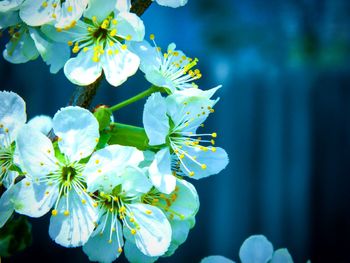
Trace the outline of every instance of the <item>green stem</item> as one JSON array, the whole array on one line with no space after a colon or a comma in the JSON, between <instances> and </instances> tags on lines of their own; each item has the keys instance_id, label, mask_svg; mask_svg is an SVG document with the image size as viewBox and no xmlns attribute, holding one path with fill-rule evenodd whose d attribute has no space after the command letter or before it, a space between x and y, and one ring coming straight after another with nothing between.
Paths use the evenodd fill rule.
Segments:
<instances>
[{"instance_id":1,"label":"green stem","mask_svg":"<svg viewBox=\"0 0 350 263\"><path fill-rule=\"evenodd\" d=\"M165 89L160 87L154 86L153 86L148 89L126 100L113 106L108 109L113 112L118 110L135 102L149 96L153 93L158 92L165 92Z\"/></svg>"}]
</instances>

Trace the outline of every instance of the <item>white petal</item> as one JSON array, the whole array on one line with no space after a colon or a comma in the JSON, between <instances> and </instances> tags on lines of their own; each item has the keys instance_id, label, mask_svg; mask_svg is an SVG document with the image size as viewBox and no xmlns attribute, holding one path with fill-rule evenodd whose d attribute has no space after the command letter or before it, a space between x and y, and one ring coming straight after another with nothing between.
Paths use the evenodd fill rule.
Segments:
<instances>
[{"instance_id":1,"label":"white petal","mask_svg":"<svg viewBox=\"0 0 350 263\"><path fill-rule=\"evenodd\" d=\"M52 144L50 140L44 135L40 132L25 125L18 134L16 142L16 150L18 153L22 169L27 172L29 176L34 177L39 177L44 176L58 169L57 159L54 155L54 149Z\"/></svg>"},{"instance_id":2,"label":"white petal","mask_svg":"<svg viewBox=\"0 0 350 263\"><path fill-rule=\"evenodd\" d=\"M159 53L156 49L156 48L151 46L148 41L143 40L145 41L139 42L129 42L130 46L130 51L134 53L139 56L141 60L140 65L140 69L146 74L149 72L156 70L160 71L159 70L162 62Z\"/></svg>"},{"instance_id":3,"label":"white petal","mask_svg":"<svg viewBox=\"0 0 350 263\"><path fill-rule=\"evenodd\" d=\"M59 43L52 42L47 39L39 30L30 28L29 30L31 38L33 39L36 47L40 54L42 58L46 63L48 65L50 65L50 73L56 73L63 67L66 62L70 57L70 52L69 48L67 44Z\"/></svg>"},{"instance_id":4,"label":"white petal","mask_svg":"<svg viewBox=\"0 0 350 263\"><path fill-rule=\"evenodd\" d=\"M118 22L116 26L117 31L117 35L120 36L125 39L129 36L130 36L132 41L142 41L144 37L145 33L145 28L142 20L135 14L127 12L123 12L118 14L115 18Z\"/></svg>"},{"instance_id":5,"label":"white petal","mask_svg":"<svg viewBox=\"0 0 350 263\"><path fill-rule=\"evenodd\" d=\"M284 249L279 249L275 251L272 258L270 262L273 263L293 263L293 260L288 250L289 249L282 248Z\"/></svg>"},{"instance_id":6,"label":"white petal","mask_svg":"<svg viewBox=\"0 0 350 263\"><path fill-rule=\"evenodd\" d=\"M19 130L24 124L26 121L26 106L24 100L18 95L16 93L4 91L0 91L0 99L1 103L0 108L0 128L0 135L8 134L10 137L10 142L12 142L16 137ZM8 130L6 133L6 128Z\"/></svg>"},{"instance_id":7,"label":"white petal","mask_svg":"<svg viewBox=\"0 0 350 263\"><path fill-rule=\"evenodd\" d=\"M97 221L97 212L93 205L93 200L87 194L82 191L76 192L74 189L69 191L67 197L62 195L57 208L58 214L55 216L51 216L50 222L49 233L50 237L57 243L66 247L75 247L84 245L87 242L95 227L94 223ZM69 215L64 215L65 210L69 212Z\"/></svg>"},{"instance_id":8,"label":"white petal","mask_svg":"<svg viewBox=\"0 0 350 263\"><path fill-rule=\"evenodd\" d=\"M128 12L130 10L131 6L131 0L118 0L117 2L116 0L116 5L115 7L118 12Z\"/></svg>"},{"instance_id":9,"label":"white petal","mask_svg":"<svg viewBox=\"0 0 350 263\"><path fill-rule=\"evenodd\" d=\"M66 1L59 3L58 2L58 6L55 11L56 17L56 21L55 26L58 28L62 28L71 26L73 22L74 23L80 19L88 3L88 0L66 0Z\"/></svg>"},{"instance_id":10,"label":"white petal","mask_svg":"<svg viewBox=\"0 0 350 263\"><path fill-rule=\"evenodd\" d=\"M88 156L92 153L98 142L99 136L99 126L98 122L91 112L87 110L80 107L75 107L72 106L63 108L54 115L53 122L53 127L55 134L59 137L58 144L61 151L63 153L68 157L71 162L79 160Z\"/></svg>"},{"instance_id":11,"label":"white petal","mask_svg":"<svg viewBox=\"0 0 350 263\"><path fill-rule=\"evenodd\" d=\"M140 252L140 251L136 246L136 245L131 242L127 241L125 243L124 250L125 256L130 263L152 263L158 260L158 257L149 257Z\"/></svg>"},{"instance_id":12,"label":"white petal","mask_svg":"<svg viewBox=\"0 0 350 263\"><path fill-rule=\"evenodd\" d=\"M135 74L140 64L140 60L138 56L128 50L124 50L118 47L119 44L114 44L112 47L108 44L106 48L106 52L101 56L101 64L103 68L106 79L112 86L118 86L125 82L127 78Z\"/></svg>"},{"instance_id":13,"label":"white petal","mask_svg":"<svg viewBox=\"0 0 350 263\"><path fill-rule=\"evenodd\" d=\"M190 178L199 179L212 175L217 174L223 170L227 166L229 162L228 156L225 150L219 147L208 147L208 151L204 151L199 148L196 148L184 146L183 150L188 152L186 153L193 158L186 156L181 160L187 168L186 170L181 163L181 169L185 174L190 177L189 172L194 172L194 176L193 174ZM203 163L206 167L204 170L201 166ZM196 158L195 161L192 160L195 155ZM214 153L212 149L216 149Z\"/></svg>"},{"instance_id":14,"label":"white petal","mask_svg":"<svg viewBox=\"0 0 350 263\"><path fill-rule=\"evenodd\" d=\"M202 259L200 263L233 263L235 262L225 257L216 255L214 256L210 256Z\"/></svg>"},{"instance_id":15,"label":"white petal","mask_svg":"<svg viewBox=\"0 0 350 263\"><path fill-rule=\"evenodd\" d=\"M23 21L27 24L31 26L38 26L49 23L49 22L54 20L53 16L54 10L53 4L57 1L51 0L47 0L47 7L43 7L43 1L37 1L25 1L22 5L20 9L20 16Z\"/></svg>"},{"instance_id":16,"label":"white petal","mask_svg":"<svg viewBox=\"0 0 350 263\"><path fill-rule=\"evenodd\" d=\"M156 1L159 5L175 8L183 6L187 4L187 0L156 0Z\"/></svg>"},{"instance_id":17,"label":"white petal","mask_svg":"<svg viewBox=\"0 0 350 263\"><path fill-rule=\"evenodd\" d=\"M0 12L7 12L11 11L18 10L20 6L24 0L2 0L4 1L0 1Z\"/></svg>"},{"instance_id":18,"label":"white petal","mask_svg":"<svg viewBox=\"0 0 350 263\"><path fill-rule=\"evenodd\" d=\"M167 106L165 100L160 93L153 93L147 100L144 107L143 116L143 122L146 133L149 139L149 145L160 145L166 143L166 137L169 131L169 120L166 114L167 110Z\"/></svg>"},{"instance_id":19,"label":"white petal","mask_svg":"<svg viewBox=\"0 0 350 263\"><path fill-rule=\"evenodd\" d=\"M120 254L118 251L118 249L123 247L123 235L122 228L120 223L117 219L106 213L99 221L98 227L96 229L92 234L87 243L83 247L84 253L88 255L90 261L94 261L103 262L107 263L112 262L118 258ZM113 227L115 231L111 232Z\"/></svg>"},{"instance_id":20,"label":"white petal","mask_svg":"<svg viewBox=\"0 0 350 263\"><path fill-rule=\"evenodd\" d=\"M135 196L139 196L146 193L152 188L152 184L151 183L145 174L140 168L136 167L129 166L124 169L121 174L122 180L121 185L122 183L122 189L126 196L130 197Z\"/></svg>"},{"instance_id":21,"label":"white petal","mask_svg":"<svg viewBox=\"0 0 350 263\"><path fill-rule=\"evenodd\" d=\"M84 13L84 17L86 17L90 19L94 16L96 17L98 22L101 22L108 17L109 14L114 10L116 2L118 2L121 0L115 1L117 0L104 0L103 4L101 4L101 0L89 0L89 4L88 7Z\"/></svg>"},{"instance_id":22,"label":"white petal","mask_svg":"<svg viewBox=\"0 0 350 263\"><path fill-rule=\"evenodd\" d=\"M42 183L40 184L33 183L32 181L25 178L14 186L15 190L14 197L14 201L13 201L16 212L22 214L32 217L40 217L46 214L51 208L54 204L57 199L58 195L58 185L50 185Z\"/></svg>"},{"instance_id":23,"label":"white petal","mask_svg":"<svg viewBox=\"0 0 350 263\"><path fill-rule=\"evenodd\" d=\"M52 127L52 118L48 116L44 115L40 115L38 116L37 116L28 121L27 125L31 128L39 131L45 135L46 135L51 131Z\"/></svg>"},{"instance_id":24,"label":"white petal","mask_svg":"<svg viewBox=\"0 0 350 263\"><path fill-rule=\"evenodd\" d=\"M154 257L163 255L167 250L170 244L171 240L172 232L171 227L169 222L163 213L157 208L153 206L144 204L129 204L128 207L133 215L138 226L136 232L134 236L136 245L141 252L147 256Z\"/></svg>"},{"instance_id":25,"label":"white petal","mask_svg":"<svg viewBox=\"0 0 350 263\"><path fill-rule=\"evenodd\" d=\"M14 184L15 180L18 175L18 173L13 171L9 171L8 169L6 176L4 177L3 178L3 179L2 183L4 187L5 185L5 188L8 188Z\"/></svg>"},{"instance_id":26,"label":"white petal","mask_svg":"<svg viewBox=\"0 0 350 263\"><path fill-rule=\"evenodd\" d=\"M0 198L0 212L1 210L0 217L0 228L2 228L10 217L14 211L13 198L14 187L12 186L5 191Z\"/></svg>"},{"instance_id":27,"label":"white petal","mask_svg":"<svg viewBox=\"0 0 350 263\"><path fill-rule=\"evenodd\" d=\"M88 51L84 52L85 51L80 51L77 57L68 60L64 67L64 72L67 78L74 84L84 86L88 85L94 82L100 76L102 72L102 68L101 63L92 61L94 51L90 48Z\"/></svg>"},{"instance_id":28,"label":"white petal","mask_svg":"<svg viewBox=\"0 0 350 263\"><path fill-rule=\"evenodd\" d=\"M107 192L111 192L115 186L120 185L123 179L120 176L126 166L136 166L143 160L143 156L142 152L137 149L133 147L124 146L116 145L111 145L95 152L92 156L84 169L83 174L87 181L88 191L93 192L99 190Z\"/></svg>"},{"instance_id":29,"label":"white petal","mask_svg":"<svg viewBox=\"0 0 350 263\"><path fill-rule=\"evenodd\" d=\"M253 235L246 239L243 243L240 249L239 254L240 260L241 258L242 263L265 263L267 262L272 258L273 248L272 244L267 240L265 236L261 235Z\"/></svg>"},{"instance_id":30,"label":"white petal","mask_svg":"<svg viewBox=\"0 0 350 263\"><path fill-rule=\"evenodd\" d=\"M151 180L153 185L161 192L166 193L164 194L169 194L173 191L174 191L176 184L176 179L171 170L171 157L168 148L165 148L156 153L154 160L150 166L149 169L149 176Z\"/></svg>"}]
</instances>

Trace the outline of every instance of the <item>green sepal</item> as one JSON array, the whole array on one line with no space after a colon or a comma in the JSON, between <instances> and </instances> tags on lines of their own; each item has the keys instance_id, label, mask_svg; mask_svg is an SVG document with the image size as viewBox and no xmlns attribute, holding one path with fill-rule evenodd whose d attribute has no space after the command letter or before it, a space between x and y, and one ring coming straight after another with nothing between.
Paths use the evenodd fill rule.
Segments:
<instances>
[{"instance_id":1,"label":"green sepal","mask_svg":"<svg viewBox=\"0 0 350 263\"><path fill-rule=\"evenodd\" d=\"M23 216L19 216L19 217L8 221L3 228L0 229L0 257L9 257L27 248L32 243L31 226L27 219Z\"/></svg>"},{"instance_id":2,"label":"green sepal","mask_svg":"<svg viewBox=\"0 0 350 263\"><path fill-rule=\"evenodd\" d=\"M57 158L60 163L65 163L66 161L64 160L66 160L64 155L61 152L58 145L58 141L54 141L53 144L54 149L55 153L55 157Z\"/></svg>"},{"instance_id":3,"label":"green sepal","mask_svg":"<svg viewBox=\"0 0 350 263\"><path fill-rule=\"evenodd\" d=\"M99 125L99 130L101 131L105 129L110 124L111 120L112 112L109 108L105 107L100 107L96 109L94 113L93 113L95 117L98 121Z\"/></svg>"}]
</instances>

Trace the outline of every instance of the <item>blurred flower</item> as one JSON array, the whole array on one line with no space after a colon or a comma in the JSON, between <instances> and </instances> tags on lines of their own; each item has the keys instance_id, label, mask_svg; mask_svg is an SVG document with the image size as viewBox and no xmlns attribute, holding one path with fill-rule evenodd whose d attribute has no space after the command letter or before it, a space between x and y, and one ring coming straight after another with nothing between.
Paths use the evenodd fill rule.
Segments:
<instances>
[{"instance_id":1,"label":"blurred flower","mask_svg":"<svg viewBox=\"0 0 350 263\"><path fill-rule=\"evenodd\" d=\"M140 68L145 74L147 80L154 85L167 88L172 92L189 88L198 87L193 81L198 79L202 76L198 69L193 70L192 68L196 66L198 60L197 58L193 59L188 57L180 50L175 50L176 46L173 42L168 47L167 52L163 54L158 46L157 47L154 41L154 35L149 36L153 41L155 46L153 47L146 41L131 43L131 50L140 57L141 61Z\"/></svg>"},{"instance_id":2,"label":"blurred flower","mask_svg":"<svg viewBox=\"0 0 350 263\"><path fill-rule=\"evenodd\" d=\"M187 4L187 0L155 0L159 5L175 8L183 6Z\"/></svg>"}]
</instances>

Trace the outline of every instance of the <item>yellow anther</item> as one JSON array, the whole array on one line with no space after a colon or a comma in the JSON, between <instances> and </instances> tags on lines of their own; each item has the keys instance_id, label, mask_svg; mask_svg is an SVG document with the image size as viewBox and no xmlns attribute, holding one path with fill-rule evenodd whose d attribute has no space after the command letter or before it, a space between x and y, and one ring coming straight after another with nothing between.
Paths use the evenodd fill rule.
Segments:
<instances>
[{"instance_id":1,"label":"yellow anther","mask_svg":"<svg viewBox=\"0 0 350 263\"><path fill-rule=\"evenodd\" d=\"M55 209L54 208L51 212L52 216L56 216L58 213L59 212Z\"/></svg>"},{"instance_id":2,"label":"yellow anther","mask_svg":"<svg viewBox=\"0 0 350 263\"><path fill-rule=\"evenodd\" d=\"M48 148L47 153L50 154L51 152L50 148L49 150Z\"/></svg>"},{"instance_id":3,"label":"yellow anther","mask_svg":"<svg viewBox=\"0 0 350 263\"><path fill-rule=\"evenodd\" d=\"M218 137L217 136L217 133L214 132L214 134L213 132L211 136L214 138Z\"/></svg>"},{"instance_id":4,"label":"yellow anther","mask_svg":"<svg viewBox=\"0 0 350 263\"><path fill-rule=\"evenodd\" d=\"M96 164L99 164L100 161L97 159L95 161Z\"/></svg>"},{"instance_id":5,"label":"yellow anther","mask_svg":"<svg viewBox=\"0 0 350 263\"><path fill-rule=\"evenodd\" d=\"M125 44L124 44L120 47L124 50L128 49L127 48L127 45Z\"/></svg>"},{"instance_id":6,"label":"yellow anther","mask_svg":"<svg viewBox=\"0 0 350 263\"><path fill-rule=\"evenodd\" d=\"M57 18L56 14L53 13L52 16L52 18L56 19Z\"/></svg>"},{"instance_id":7,"label":"yellow anther","mask_svg":"<svg viewBox=\"0 0 350 263\"><path fill-rule=\"evenodd\" d=\"M73 11L73 7L72 6L68 6L67 9L68 12L72 12Z\"/></svg>"},{"instance_id":8,"label":"yellow anther","mask_svg":"<svg viewBox=\"0 0 350 263\"><path fill-rule=\"evenodd\" d=\"M30 186L30 182L26 182L26 186ZM6 170L6 169L5 168L5 170Z\"/></svg>"},{"instance_id":9,"label":"yellow anther","mask_svg":"<svg viewBox=\"0 0 350 263\"><path fill-rule=\"evenodd\" d=\"M48 4L45 0L42 4L42 7L45 8L49 5Z\"/></svg>"},{"instance_id":10,"label":"yellow anther","mask_svg":"<svg viewBox=\"0 0 350 263\"><path fill-rule=\"evenodd\" d=\"M195 173L192 171L189 173L189 176L194 176Z\"/></svg>"},{"instance_id":11,"label":"yellow anther","mask_svg":"<svg viewBox=\"0 0 350 263\"><path fill-rule=\"evenodd\" d=\"M46 190L45 195L49 195L49 191L47 191Z\"/></svg>"},{"instance_id":12,"label":"yellow anther","mask_svg":"<svg viewBox=\"0 0 350 263\"><path fill-rule=\"evenodd\" d=\"M205 164L201 164L201 167L204 171L207 167L207 165Z\"/></svg>"},{"instance_id":13,"label":"yellow anther","mask_svg":"<svg viewBox=\"0 0 350 263\"><path fill-rule=\"evenodd\" d=\"M135 220L134 218L130 218L130 222L132 223L136 221Z\"/></svg>"},{"instance_id":14,"label":"yellow anther","mask_svg":"<svg viewBox=\"0 0 350 263\"><path fill-rule=\"evenodd\" d=\"M9 131L9 129L7 128L5 128L5 132L8 133Z\"/></svg>"},{"instance_id":15,"label":"yellow anther","mask_svg":"<svg viewBox=\"0 0 350 263\"><path fill-rule=\"evenodd\" d=\"M73 53L78 53L80 49L78 45L75 45L72 50Z\"/></svg>"},{"instance_id":16,"label":"yellow anther","mask_svg":"<svg viewBox=\"0 0 350 263\"><path fill-rule=\"evenodd\" d=\"M112 242L111 238L110 240L109 238L108 243L111 244Z\"/></svg>"},{"instance_id":17,"label":"yellow anther","mask_svg":"<svg viewBox=\"0 0 350 263\"><path fill-rule=\"evenodd\" d=\"M150 40L154 40L155 39L155 35L154 34L150 34Z\"/></svg>"},{"instance_id":18,"label":"yellow anther","mask_svg":"<svg viewBox=\"0 0 350 263\"><path fill-rule=\"evenodd\" d=\"M93 206L96 208L98 205L96 202L92 204L94 205Z\"/></svg>"},{"instance_id":19,"label":"yellow anther","mask_svg":"<svg viewBox=\"0 0 350 263\"><path fill-rule=\"evenodd\" d=\"M118 23L116 19L113 19L112 22L113 25L116 25Z\"/></svg>"},{"instance_id":20,"label":"yellow anther","mask_svg":"<svg viewBox=\"0 0 350 263\"><path fill-rule=\"evenodd\" d=\"M182 159L186 156L183 154L182 154L178 157L181 159Z\"/></svg>"},{"instance_id":21,"label":"yellow anther","mask_svg":"<svg viewBox=\"0 0 350 263\"><path fill-rule=\"evenodd\" d=\"M113 200L116 202L118 202L119 198L117 197L113 197Z\"/></svg>"},{"instance_id":22,"label":"yellow anther","mask_svg":"<svg viewBox=\"0 0 350 263\"><path fill-rule=\"evenodd\" d=\"M107 54L111 56L112 55L114 54L113 50L109 49L107 52Z\"/></svg>"},{"instance_id":23,"label":"yellow anther","mask_svg":"<svg viewBox=\"0 0 350 263\"><path fill-rule=\"evenodd\" d=\"M98 142L99 142L99 138L96 138L95 141Z\"/></svg>"},{"instance_id":24,"label":"yellow anther","mask_svg":"<svg viewBox=\"0 0 350 263\"><path fill-rule=\"evenodd\" d=\"M92 19L93 22L96 22L97 21L97 17L95 16L93 16Z\"/></svg>"},{"instance_id":25,"label":"yellow anther","mask_svg":"<svg viewBox=\"0 0 350 263\"><path fill-rule=\"evenodd\" d=\"M86 204L86 200L84 199L81 200L82 204Z\"/></svg>"},{"instance_id":26,"label":"yellow anther","mask_svg":"<svg viewBox=\"0 0 350 263\"><path fill-rule=\"evenodd\" d=\"M100 27L103 29L107 29L109 25L109 22L106 18L101 25Z\"/></svg>"},{"instance_id":27,"label":"yellow anther","mask_svg":"<svg viewBox=\"0 0 350 263\"><path fill-rule=\"evenodd\" d=\"M122 251L123 251L121 247L118 248L118 253L122 253Z\"/></svg>"},{"instance_id":28,"label":"yellow anther","mask_svg":"<svg viewBox=\"0 0 350 263\"><path fill-rule=\"evenodd\" d=\"M121 206L119 209L119 213L125 213L126 211L126 210L125 206Z\"/></svg>"},{"instance_id":29,"label":"yellow anther","mask_svg":"<svg viewBox=\"0 0 350 263\"><path fill-rule=\"evenodd\" d=\"M214 147L211 148L212 152L216 152L216 148Z\"/></svg>"},{"instance_id":30,"label":"yellow anther","mask_svg":"<svg viewBox=\"0 0 350 263\"><path fill-rule=\"evenodd\" d=\"M109 35L112 37L113 37L117 34L117 30L115 29L114 29L110 31Z\"/></svg>"},{"instance_id":31,"label":"yellow anther","mask_svg":"<svg viewBox=\"0 0 350 263\"><path fill-rule=\"evenodd\" d=\"M98 169L98 173L101 173L103 171L100 169Z\"/></svg>"},{"instance_id":32,"label":"yellow anther","mask_svg":"<svg viewBox=\"0 0 350 263\"><path fill-rule=\"evenodd\" d=\"M136 234L136 230L135 229L131 229L130 231L132 235L135 235Z\"/></svg>"},{"instance_id":33,"label":"yellow anther","mask_svg":"<svg viewBox=\"0 0 350 263\"><path fill-rule=\"evenodd\" d=\"M151 210L146 210L145 213L149 215L153 213L152 212Z\"/></svg>"},{"instance_id":34,"label":"yellow anther","mask_svg":"<svg viewBox=\"0 0 350 263\"><path fill-rule=\"evenodd\" d=\"M57 6L57 3L53 3L52 6L54 8L58 7Z\"/></svg>"},{"instance_id":35,"label":"yellow anther","mask_svg":"<svg viewBox=\"0 0 350 263\"><path fill-rule=\"evenodd\" d=\"M126 38L127 41L129 41L133 38L132 37L131 35L127 35Z\"/></svg>"},{"instance_id":36,"label":"yellow anther","mask_svg":"<svg viewBox=\"0 0 350 263\"><path fill-rule=\"evenodd\" d=\"M40 166L44 166L44 163L42 162L40 162Z\"/></svg>"},{"instance_id":37,"label":"yellow anther","mask_svg":"<svg viewBox=\"0 0 350 263\"><path fill-rule=\"evenodd\" d=\"M215 145L215 140L211 139L211 144L214 145Z\"/></svg>"},{"instance_id":38,"label":"yellow anther","mask_svg":"<svg viewBox=\"0 0 350 263\"><path fill-rule=\"evenodd\" d=\"M65 210L63 214L66 216L68 216L70 214L68 210Z\"/></svg>"},{"instance_id":39,"label":"yellow anther","mask_svg":"<svg viewBox=\"0 0 350 263\"><path fill-rule=\"evenodd\" d=\"M88 47L84 47L83 50L83 52L86 52L90 49Z\"/></svg>"}]
</instances>

